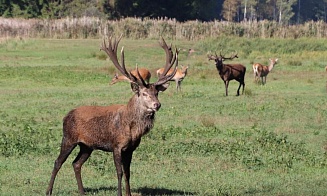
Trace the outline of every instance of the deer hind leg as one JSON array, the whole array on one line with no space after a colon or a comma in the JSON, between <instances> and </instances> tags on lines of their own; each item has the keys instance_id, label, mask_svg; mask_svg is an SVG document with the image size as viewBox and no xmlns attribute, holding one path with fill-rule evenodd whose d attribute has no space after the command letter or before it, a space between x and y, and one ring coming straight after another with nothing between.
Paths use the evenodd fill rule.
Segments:
<instances>
[{"instance_id":1,"label":"deer hind leg","mask_svg":"<svg viewBox=\"0 0 327 196\"><path fill-rule=\"evenodd\" d=\"M122 157L123 169L123 173L125 181L125 188L126 194L127 196L131 196L130 185L130 181L129 183L130 177L130 166L132 158L133 151L128 151L130 152L123 152Z\"/></svg>"},{"instance_id":2,"label":"deer hind leg","mask_svg":"<svg viewBox=\"0 0 327 196\"><path fill-rule=\"evenodd\" d=\"M240 82L240 86L239 86L239 89L240 89L241 86L242 85L242 94L244 94L244 89L245 89L245 82L244 81ZM239 91L239 90L238 91Z\"/></svg>"},{"instance_id":3,"label":"deer hind leg","mask_svg":"<svg viewBox=\"0 0 327 196\"><path fill-rule=\"evenodd\" d=\"M261 76L261 84L264 85L265 84L264 80L264 76Z\"/></svg>"},{"instance_id":4,"label":"deer hind leg","mask_svg":"<svg viewBox=\"0 0 327 196\"><path fill-rule=\"evenodd\" d=\"M77 144L66 143L63 139L63 141L61 146L61 150L59 155L54 164L54 166L51 177L48 188L46 192L46 195L51 195L52 193L54 182L58 172L60 169L63 163L65 162L72 151L76 146Z\"/></svg>"},{"instance_id":5,"label":"deer hind leg","mask_svg":"<svg viewBox=\"0 0 327 196\"><path fill-rule=\"evenodd\" d=\"M93 150L85 145L84 144L80 144L80 151L79 153L73 162L73 166L78 187L80 194L84 195L85 193L85 192L82 181L81 176L81 168L82 166L87 160L90 156Z\"/></svg>"},{"instance_id":6,"label":"deer hind leg","mask_svg":"<svg viewBox=\"0 0 327 196\"><path fill-rule=\"evenodd\" d=\"M179 82L180 81L176 80L176 89L177 93L179 89Z\"/></svg>"},{"instance_id":7,"label":"deer hind leg","mask_svg":"<svg viewBox=\"0 0 327 196\"><path fill-rule=\"evenodd\" d=\"M257 75L258 76L256 67L253 67L254 76L254 80L256 83L257 79Z\"/></svg>"},{"instance_id":8,"label":"deer hind leg","mask_svg":"<svg viewBox=\"0 0 327 196\"><path fill-rule=\"evenodd\" d=\"M237 92L237 96L241 95L240 94L239 91L241 87L243 84L242 82L239 82L239 86ZM244 91L244 85L243 87L243 91ZM243 94L243 92L241 93Z\"/></svg>"}]
</instances>

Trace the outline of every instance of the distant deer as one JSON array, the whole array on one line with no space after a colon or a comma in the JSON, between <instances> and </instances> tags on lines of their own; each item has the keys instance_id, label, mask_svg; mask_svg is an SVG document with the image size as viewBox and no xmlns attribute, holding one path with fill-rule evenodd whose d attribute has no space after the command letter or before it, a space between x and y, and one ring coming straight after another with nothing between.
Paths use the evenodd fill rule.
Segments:
<instances>
[{"instance_id":1,"label":"distant deer","mask_svg":"<svg viewBox=\"0 0 327 196\"><path fill-rule=\"evenodd\" d=\"M151 74L149 70L144 68L139 68L138 70L142 79L146 82L149 83L151 76ZM129 81L129 80L126 76L122 75L118 75L117 72L112 79L110 85L112 85L118 82L123 81ZM136 69L131 71L131 74L137 78L140 79L138 76Z\"/></svg>"},{"instance_id":2,"label":"distant deer","mask_svg":"<svg viewBox=\"0 0 327 196\"><path fill-rule=\"evenodd\" d=\"M181 65L181 69L177 69L175 76L171 79L171 81L175 81L176 83L176 90L178 93L178 90L181 91L181 83L186 76L187 75L187 71L189 67L190 66L185 66ZM160 77L162 74L164 70L164 68L161 68L157 70L157 73L156 71L158 77ZM168 72L168 74L171 74L173 71L173 69L170 69Z\"/></svg>"},{"instance_id":3,"label":"distant deer","mask_svg":"<svg viewBox=\"0 0 327 196\"><path fill-rule=\"evenodd\" d=\"M225 85L225 95L228 96L228 89L229 81L234 79L239 82L239 86L237 92L237 96L241 95L240 94L239 91L242 85L243 89L242 90L242 95L244 92L245 84L244 79L246 71L246 67L241 64L224 64L223 61L227 60L231 60L235 58L238 58L237 54L235 54L228 58L225 57L220 53L219 57L217 54L213 55L208 55L208 59L210 60L214 60L218 72Z\"/></svg>"},{"instance_id":4,"label":"distant deer","mask_svg":"<svg viewBox=\"0 0 327 196\"><path fill-rule=\"evenodd\" d=\"M327 73L327 67L326 65L325 70Z\"/></svg>"},{"instance_id":5,"label":"distant deer","mask_svg":"<svg viewBox=\"0 0 327 196\"><path fill-rule=\"evenodd\" d=\"M191 49L188 50L188 57L192 55L195 51L195 50L191 48Z\"/></svg>"},{"instance_id":6,"label":"distant deer","mask_svg":"<svg viewBox=\"0 0 327 196\"><path fill-rule=\"evenodd\" d=\"M121 63L118 62L117 54L117 50L121 37L113 42L110 36L107 46L105 39L100 49L105 51L115 66L123 75L127 77L131 85L131 89L135 93L126 105L96 106L82 106L70 111L63 120L63 135L60 153L55 162L50 181L46 194L51 196L55 179L60 168L70 154L77 145L81 146L77 156L73 162L73 166L80 194L85 193L81 177L81 168L84 163L90 156L93 150L101 150L111 152L112 151L118 179L118 196L122 196L122 177L124 175L126 196L131 196L130 183L130 167L133 151L140 145L141 137L150 131L154 124L155 114L159 109L161 105L158 99L158 93L166 90L169 85L168 81L175 75L178 64L178 50L171 61L166 61L165 70L160 78L154 83L147 83L140 77L136 77L126 70L124 60L124 49L121 50ZM168 47L163 38L162 39L161 46L168 56ZM174 71L170 74L166 74L170 70L174 63L176 63ZM136 67L137 76L141 75Z\"/></svg>"},{"instance_id":7,"label":"distant deer","mask_svg":"<svg viewBox=\"0 0 327 196\"><path fill-rule=\"evenodd\" d=\"M253 69L255 82L256 80L257 82L260 76L261 80L261 81L263 85L266 84L266 78L270 71L274 68L275 64L277 64L278 58L274 59L269 59L270 63L270 65L268 66L263 65L259 63L257 63L253 64Z\"/></svg>"}]
</instances>

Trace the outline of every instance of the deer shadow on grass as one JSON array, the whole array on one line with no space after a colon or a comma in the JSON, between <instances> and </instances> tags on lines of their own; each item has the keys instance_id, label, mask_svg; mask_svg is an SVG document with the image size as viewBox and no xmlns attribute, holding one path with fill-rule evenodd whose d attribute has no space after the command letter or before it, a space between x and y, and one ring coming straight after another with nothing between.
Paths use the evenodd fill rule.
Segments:
<instances>
[{"instance_id":1,"label":"deer shadow on grass","mask_svg":"<svg viewBox=\"0 0 327 196\"><path fill-rule=\"evenodd\" d=\"M189 192L177 190L172 190L164 188L158 188L140 187L142 188L133 189L132 194L132 195L137 194L135 195L140 194L143 196L161 196L166 195L164 196L175 195L196 195L196 193L194 192ZM93 188L85 188L86 194L98 194L101 192L113 191L117 191L117 187L107 187L101 186L103 187Z\"/></svg>"},{"instance_id":2,"label":"deer shadow on grass","mask_svg":"<svg viewBox=\"0 0 327 196\"><path fill-rule=\"evenodd\" d=\"M152 196L157 195L155 196L172 195L196 195L196 193L194 192L189 192L177 190L172 190L164 188L156 188L142 187L135 190L135 191L139 193L143 196L143 195L148 196Z\"/></svg>"},{"instance_id":3,"label":"deer shadow on grass","mask_svg":"<svg viewBox=\"0 0 327 196\"><path fill-rule=\"evenodd\" d=\"M101 192L113 191L117 191L117 187L110 187L100 186L102 187L94 188L85 188L86 195L87 194L93 193L97 194Z\"/></svg>"}]
</instances>

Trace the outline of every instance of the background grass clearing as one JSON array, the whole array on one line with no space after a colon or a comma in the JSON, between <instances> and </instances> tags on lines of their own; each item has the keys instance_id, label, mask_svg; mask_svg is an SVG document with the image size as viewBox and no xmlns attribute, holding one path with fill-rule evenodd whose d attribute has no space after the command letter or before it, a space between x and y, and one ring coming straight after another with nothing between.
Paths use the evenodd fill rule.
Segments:
<instances>
[{"instance_id":1,"label":"background grass clearing","mask_svg":"<svg viewBox=\"0 0 327 196\"><path fill-rule=\"evenodd\" d=\"M162 106L156 117L155 127L143 139L133 158L131 182L132 192L136 195L326 195L327 133L326 74L324 68L327 61L327 40L309 39L286 40L278 39L246 39L225 37L194 42L176 40L172 42L181 48L180 63L191 65L188 74L182 84L182 93L176 94L175 83L165 92L159 95ZM128 83L120 83L113 86L107 85L116 71L99 48L101 40L95 39L82 40L8 39L0 42L0 177L0 195L44 195L50 176L54 161L59 153L62 131L62 119L70 109L83 105L107 105L117 103L127 103L132 94ZM88 194L105 195L116 195L117 180L111 154L96 151L83 168L83 180ZM132 70L136 64L150 69L153 76L151 81L156 81L155 70L164 64L164 53L156 40L135 40L123 39L120 46L125 46L125 55L127 66ZM231 62L241 62L247 67L245 95L235 97L238 84L235 80L230 83L229 96L225 98L223 82L219 77L213 62L207 60L207 52L218 52L222 49L226 56L236 50L240 57ZM78 195L76 182L71 164L77 149L64 164L56 180L54 190L54 195ZM256 62L268 64L268 58L279 57L279 62L269 75L265 87L254 83L251 65ZM187 51L192 47L196 52L189 57Z\"/></svg>"}]
</instances>

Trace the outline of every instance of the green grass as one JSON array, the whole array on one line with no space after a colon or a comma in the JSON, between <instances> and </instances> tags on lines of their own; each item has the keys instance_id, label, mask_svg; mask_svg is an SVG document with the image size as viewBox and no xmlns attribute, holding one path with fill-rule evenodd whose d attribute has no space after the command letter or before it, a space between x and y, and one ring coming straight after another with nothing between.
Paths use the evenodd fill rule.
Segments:
<instances>
[{"instance_id":1,"label":"green grass","mask_svg":"<svg viewBox=\"0 0 327 196\"><path fill-rule=\"evenodd\" d=\"M182 93L176 94L174 84L165 92L158 95L163 107L157 113L155 127L143 139L133 158L131 182L133 195L326 195L327 177L327 133L326 74L324 69L327 59L326 40L306 39L293 40L265 39L220 38L215 40L205 40L198 42L174 41L181 50L180 57L180 64L190 64L189 72L182 84ZM117 103L126 103L132 94L128 83L121 83L111 86L107 85L116 71L99 48L101 40L48 40L36 39L20 40L11 39L0 42L0 195L44 195L49 181L54 161L59 153L62 131L62 119L70 109L82 105L107 105ZM111 154L96 150L83 168L83 179L88 195L116 195L117 178ZM235 81L230 82L228 98L224 96L224 87L212 61L208 61L206 55L208 51L219 52L223 47L226 57L236 49L240 57L232 62L241 62L247 67L245 96L235 96L238 85ZM127 66L132 69L137 64L141 67L148 67L152 72L152 81L156 81L155 70L164 64L164 53L156 40L129 40L123 39L121 45L125 45L125 55ZM78 195L76 182L71 164L77 152L75 150L62 167L55 182L54 195ZM279 62L268 76L266 86L256 84L253 79L251 64L255 62L267 63L270 57L279 57ZM192 56L187 57L188 48L194 48L196 52Z\"/></svg>"}]
</instances>

